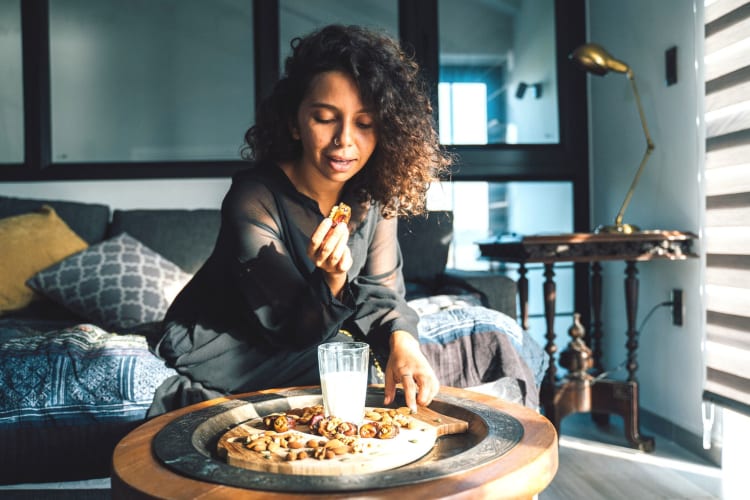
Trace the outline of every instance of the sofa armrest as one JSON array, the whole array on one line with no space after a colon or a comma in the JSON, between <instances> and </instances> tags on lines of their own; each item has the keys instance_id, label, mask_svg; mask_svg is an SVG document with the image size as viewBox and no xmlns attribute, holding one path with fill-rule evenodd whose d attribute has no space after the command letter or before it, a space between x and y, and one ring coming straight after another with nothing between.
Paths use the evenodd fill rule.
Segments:
<instances>
[{"instance_id":1,"label":"sofa armrest","mask_svg":"<svg viewBox=\"0 0 750 500\"><path fill-rule=\"evenodd\" d=\"M483 303L488 307L501 312L515 319L517 318L518 309L517 294L517 286L515 281L504 275L489 272L475 271L449 270L440 276L440 288L444 290L455 288L477 292L481 295Z\"/></svg>"}]
</instances>

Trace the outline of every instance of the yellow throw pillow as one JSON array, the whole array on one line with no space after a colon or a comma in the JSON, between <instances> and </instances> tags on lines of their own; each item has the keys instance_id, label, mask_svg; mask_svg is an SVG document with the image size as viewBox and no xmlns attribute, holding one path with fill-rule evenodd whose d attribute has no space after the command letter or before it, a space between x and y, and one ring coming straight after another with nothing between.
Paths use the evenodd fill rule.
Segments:
<instances>
[{"instance_id":1,"label":"yellow throw pillow","mask_svg":"<svg viewBox=\"0 0 750 500\"><path fill-rule=\"evenodd\" d=\"M20 309L28 305L37 295L26 285L26 281L40 271L75 253L82 251L88 247L87 243L76 234L57 214L50 206L45 205L35 212L0 219L0 316L5 312Z\"/></svg>"}]
</instances>

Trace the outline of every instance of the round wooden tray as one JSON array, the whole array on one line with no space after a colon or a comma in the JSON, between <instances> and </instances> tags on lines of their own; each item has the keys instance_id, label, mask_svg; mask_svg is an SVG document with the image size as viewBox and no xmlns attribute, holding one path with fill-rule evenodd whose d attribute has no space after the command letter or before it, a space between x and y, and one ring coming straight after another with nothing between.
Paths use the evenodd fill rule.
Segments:
<instances>
[{"instance_id":1,"label":"round wooden tray","mask_svg":"<svg viewBox=\"0 0 750 500\"><path fill-rule=\"evenodd\" d=\"M440 393L429 407L436 412L469 422L469 432L440 437L431 451L415 462L393 469L375 473L326 476L305 476L254 471L229 465L215 453L216 443L223 434L238 424L267 414L321 403L322 398L319 386L278 391L270 394L256 394L230 400L183 415L173 420L157 433L153 441L153 451L162 465L178 473L198 480L236 487L284 492L341 492L395 487L416 484L467 472L497 459L512 449L523 438L524 428L520 421L509 414L479 402ZM382 406L383 388L369 388L366 406ZM402 406L406 403L401 397L393 406Z\"/></svg>"}]
</instances>

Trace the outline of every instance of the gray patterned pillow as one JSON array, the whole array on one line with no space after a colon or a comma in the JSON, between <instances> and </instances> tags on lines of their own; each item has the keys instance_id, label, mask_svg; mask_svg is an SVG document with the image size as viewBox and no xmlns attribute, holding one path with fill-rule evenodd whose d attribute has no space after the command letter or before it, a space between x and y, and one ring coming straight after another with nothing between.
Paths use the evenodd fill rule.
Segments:
<instances>
[{"instance_id":1,"label":"gray patterned pillow","mask_svg":"<svg viewBox=\"0 0 750 500\"><path fill-rule=\"evenodd\" d=\"M87 249L71 256L37 273L26 283L32 288L85 318L111 330L125 330L139 324L162 320L174 296L191 277L177 266L126 233L122 233L116 237L91 246Z\"/></svg>"}]
</instances>

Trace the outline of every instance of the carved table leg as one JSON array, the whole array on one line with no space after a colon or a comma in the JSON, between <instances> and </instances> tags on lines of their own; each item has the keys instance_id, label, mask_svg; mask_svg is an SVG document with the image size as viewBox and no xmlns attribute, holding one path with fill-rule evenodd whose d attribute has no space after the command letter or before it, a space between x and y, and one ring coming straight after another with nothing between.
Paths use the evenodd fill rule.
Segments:
<instances>
[{"instance_id":1,"label":"carved table leg","mask_svg":"<svg viewBox=\"0 0 750 500\"><path fill-rule=\"evenodd\" d=\"M559 431L560 422L567 414L591 411L591 384L592 378L589 372L593 365L592 352L584 341L585 330L580 321L580 313L574 313L574 320L569 332L570 342L559 356L559 365L567 369L567 373L561 383L557 385L554 402L555 411L554 416L556 420L553 423Z\"/></svg>"},{"instance_id":2,"label":"carved table leg","mask_svg":"<svg viewBox=\"0 0 750 500\"><path fill-rule=\"evenodd\" d=\"M628 380L624 381L601 379L595 381L592 385L591 395L592 401L592 415L601 412L614 413L623 417L625 436L632 446L643 451L652 451L655 445L653 437L641 435L639 420L639 393L636 373L638 366L637 361L638 333L636 327L636 323L638 296L638 282L635 262L628 261L626 267L625 290L627 325L627 358Z\"/></svg>"},{"instance_id":3,"label":"carved table leg","mask_svg":"<svg viewBox=\"0 0 750 500\"><path fill-rule=\"evenodd\" d=\"M555 392L553 403L549 405L552 409L549 416L545 406L545 416L550 420L560 436L560 425L562 420L568 415L575 413L591 411L592 405L592 385L590 379L584 379L580 380L566 380L559 384Z\"/></svg>"},{"instance_id":4,"label":"carved table leg","mask_svg":"<svg viewBox=\"0 0 750 500\"><path fill-rule=\"evenodd\" d=\"M546 417L550 420L559 432L560 417L556 409L555 399L556 383L556 355L557 347L555 344L554 321L556 296L556 285L554 281L553 264L546 262L544 274L545 278L544 285L544 309L546 325L546 339L545 350L549 357L549 364L541 389L541 398Z\"/></svg>"},{"instance_id":5,"label":"carved table leg","mask_svg":"<svg viewBox=\"0 0 750 500\"><path fill-rule=\"evenodd\" d=\"M599 379L591 384L591 413L605 412L614 413L623 416L625 436L628 441L633 447L643 451L649 452L654 450L655 442L653 437L641 435L640 431L638 401L639 397L638 390L638 383L634 381L620 381L604 379Z\"/></svg>"},{"instance_id":6,"label":"carved table leg","mask_svg":"<svg viewBox=\"0 0 750 500\"><path fill-rule=\"evenodd\" d=\"M602 349L603 325L601 318L602 298L602 265L598 262L592 263L591 290L592 322L590 331L591 337L591 347L593 355L594 367L594 373L598 375L603 372L602 357L603 353Z\"/></svg>"},{"instance_id":7,"label":"carved table leg","mask_svg":"<svg viewBox=\"0 0 750 500\"><path fill-rule=\"evenodd\" d=\"M593 356L594 367L593 374L598 375L604 372L602 361L603 349L602 350L603 324L601 317L602 299L602 265L597 261L592 264L591 289L592 322L591 333L591 344ZM591 418L597 425L606 426L609 422L609 413L602 413L592 412Z\"/></svg>"},{"instance_id":8,"label":"carved table leg","mask_svg":"<svg viewBox=\"0 0 750 500\"><path fill-rule=\"evenodd\" d=\"M529 289L528 282L528 278L526 277L527 269L524 263L520 263L519 272L519 277L517 282L521 320L522 329L529 330L529 312L528 297L529 299L528 290Z\"/></svg>"},{"instance_id":9,"label":"carved table leg","mask_svg":"<svg viewBox=\"0 0 750 500\"><path fill-rule=\"evenodd\" d=\"M638 302L639 284L635 262L628 261L626 267L625 292L627 319L627 341L626 345L627 351L627 359L628 381L637 382L636 373L638 366L637 360L638 334L636 327L637 308Z\"/></svg>"},{"instance_id":10,"label":"carved table leg","mask_svg":"<svg viewBox=\"0 0 750 500\"><path fill-rule=\"evenodd\" d=\"M626 268L625 292L627 315L627 361L628 379L627 384L630 389L627 393L630 399L629 404L626 408L621 408L626 411L623 413L626 437L634 446L645 451L650 451L654 449L654 438L641 436L639 426L639 394L636 373L638 366L637 360L638 334L636 322L639 290L639 282L637 278L637 269L634 261L627 261ZM627 400L622 404L628 404Z\"/></svg>"}]
</instances>

